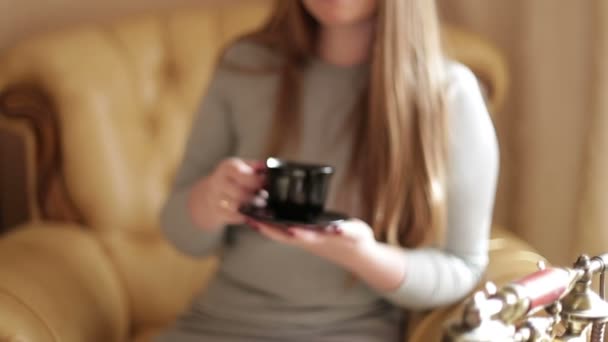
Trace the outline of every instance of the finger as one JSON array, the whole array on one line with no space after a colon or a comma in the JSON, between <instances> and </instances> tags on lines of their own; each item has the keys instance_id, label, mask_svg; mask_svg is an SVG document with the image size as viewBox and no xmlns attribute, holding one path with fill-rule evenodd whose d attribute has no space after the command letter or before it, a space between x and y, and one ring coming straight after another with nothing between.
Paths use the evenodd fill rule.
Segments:
<instances>
[{"instance_id":1,"label":"finger","mask_svg":"<svg viewBox=\"0 0 608 342\"><path fill-rule=\"evenodd\" d=\"M215 202L216 209L222 212L224 211L237 212L240 207L239 203L238 201L231 198L224 194L216 196L218 198Z\"/></svg>"},{"instance_id":2,"label":"finger","mask_svg":"<svg viewBox=\"0 0 608 342\"><path fill-rule=\"evenodd\" d=\"M268 191L264 189L261 189L257 194L257 195L265 200L267 200L269 197Z\"/></svg>"},{"instance_id":3,"label":"finger","mask_svg":"<svg viewBox=\"0 0 608 342\"><path fill-rule=\"evenodd\" d=\"M314 230L306 229L295 227L291 227L286 230L291 236L293 240L296 240L297 242L309 244L320 244L326 241L326 236L324 233L315 231Z\"/></svg>"},{"instance_id":4,"label":"finger","mask_svg":"<svg viewBox=\"0 0 608 342\"><path fill-rule=\"evenodd\" d=\"M263 186L264 182L264 176L255 173L255 170L242 161L236 159L234 162L228 163L225 170L225 174L228 179L232 182L252 192L257 191Z\"/></svg>"},{"instance_id":5,"label":"finger","mask_svg":"<svg viewBox=\"0 0 608 342\"><path fill-rule=\"evenodd\" d=\"M239 174L248 175L256 175L256 166L254 163L250 162L237 158L230 158L222 163L222 167L231 172L235 172Z\"/></svg>"},{"instance_id":6,"label":"finger","mask_svg":"<svg viewBox=\"0 0 608 342\"><path fill-rule=\"evenodd\" d=\"M351 240L356 241L366 238L373 238L373 231L369 228L367 224L357 219L351 219L337 224L335 229L339 231L339 235L343 237Z\"/></svg>"},{"instance_id":7,"label":"finger","mask_svg":"<svg viewBox=\"0 0 608 342\"><path fill-rule=\"evenodd\" d=\"M326 234L338 235L342 235L343 234L343 230L336 224L332 224L328 226L323 228L321 231Z\"/></svg>"},{"instance_id":8,"label":"finger","mask_svg":"<svg viewBox=\"0 0 608 342\"><path fill-rule=\"evenodd\" d=\"M222 173L234 173L243 174L247 175L247 174L251 175L255 174L255 170L251 167L244 161L238 158L230 158L225 160L220 164L219 169Z\"/></svg>"},{"instance_id":9,"label":"finger","mask_svg":"<svg viewBox=\"0 0 608 342\"><path fill-rule=\"evenodd\" d=\"M262 234L268 238L275 241L282 243L286 243L287 244L291 242L291 236L286 232L278 228L271 227L271 226L260 223L255 223L255 225L260 232Z\"/></svg>"},{"instance_id":10,"label":"finger","mask_svg":"<svg viewBox=\"0 0 608 342\"><path fill-rule=\"evenodd\" d=\"M260 196L255 196L251 199L250 203L254 206L259 208L263 208L267 206L267 200L263 198Z\"/></svg>"},{"instance_id":11,"label":"finger","mask_svg":"<svg viewBox=\"0 0 608 342\"><path fill-rule=\"evenodd\" d=\"M259 191L264 185L264 181L263 176L255 175L246 175L235 173L231 173L227 175L228 180L244 189L253 193Z\"/></svg>"},{"instance_id":12,"label":"finger","mask_svg":"<svg viewBox=\"0 0 608 342\"><path fill-rule=\"evenodd\" d=\"M254 174L255 173L255 169L246 161L242 159L238 158L231 158L227 159L222 162L222 166L228 168L234 168L238 170L242 173Z\"/></svg>"},{"instance_id":13,"label":"finger","mask_svg":"<svg viewBox=\"0 0 608 342\"><path fill-rule=\"evenodd\" d=\"M228 200L237 208L242 204L247 203L251 201L255 195L255 193L243 188L232 182L228 180L228 181L220 185L219 194L220 198Z\"/></svg>"},{"instance_id":14,"label":"finger","mask_svg":"<svg viewBox=\"0 0 608 342\"><path fill-rule=\"evenodd\" d=\"M246 217L242 214L237 211L230 209L221 207L219 208L222 221L226 224L236 225L239 224L244 224L246 221Z\"/></svg>"},{"instance_id":15,"label":"finger","mask_svg":"<svg viewBox=\"0 0 608 342\"><path fill-rule=\"evenodd\" d=\"M244 160L245 163L254 170L254 172L259 174L259 173L263 172L266 168L266 162L262 160Z\"/></svg>"}]
</instances>

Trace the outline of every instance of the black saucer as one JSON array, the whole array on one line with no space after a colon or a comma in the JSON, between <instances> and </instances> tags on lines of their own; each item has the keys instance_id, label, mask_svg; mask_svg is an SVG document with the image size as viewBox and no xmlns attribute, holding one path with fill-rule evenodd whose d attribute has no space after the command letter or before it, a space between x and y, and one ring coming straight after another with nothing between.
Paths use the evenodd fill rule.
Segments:
<instances>
[{"instance_id":1,"label":"black saucer","mask_svg":"<svg viewBox=\"0 0 608 342\"><path fill-rule=\"evenodd\" d=\"M240 209L241 213L255 220L284 228L291 227L299 227L309 229L314 229L316 230L323 229L333 224L339 223L348 219L346 215L340 213L328 211L321 213L318 217L313 220L307 221L302 221L288 220L275 217L274 213L269 209L252 206L246 206Z\"/></svg>"}]
</instances>

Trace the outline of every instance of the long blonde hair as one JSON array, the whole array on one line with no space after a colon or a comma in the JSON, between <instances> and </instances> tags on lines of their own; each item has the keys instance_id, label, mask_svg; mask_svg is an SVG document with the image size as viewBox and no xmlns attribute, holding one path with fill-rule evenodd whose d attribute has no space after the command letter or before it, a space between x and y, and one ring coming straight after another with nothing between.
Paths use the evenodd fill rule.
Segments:
<instances>
[{"instance_id":1,"label":"long blonde hair","mask_svg":"<svg viewBox=\"0 0 608 342\"><path fill-rule=\"evenodd\" d=\"M361 94L360 105L353 112L354 133L351 160L352 178L357 180L364 210L362 219L372 226L378 240L406 247L414 247L438 241L441 237L445 222L445 178L447 159L446 111L444 104L444 72L438 19L434 0L380 0L377 16L368 88ZM243 38L255 41L276 50L281 55L280 77L275 115L268 150L270 154L277 154L289 143L297 142L301 81L301 74L312 56L316 53L319 25L304 7L301 0L278 0L272 15L261 29Z\"/></svg>"}]
</instances>

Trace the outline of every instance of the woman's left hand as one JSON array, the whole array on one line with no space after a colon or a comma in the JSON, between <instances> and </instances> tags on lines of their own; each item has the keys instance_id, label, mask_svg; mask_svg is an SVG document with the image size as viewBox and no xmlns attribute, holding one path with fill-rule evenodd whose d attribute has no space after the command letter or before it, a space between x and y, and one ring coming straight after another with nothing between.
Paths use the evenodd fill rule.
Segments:
<instances>
[{"instance_id":1,"label":"woman's left hand","mask_svg":"<svg viewBox=\"0 0 608 342\"><path fill-rule=\"evenodd\" d=\"M376 244L374 234L370 226L361 220L355 219L351 219L332 226L324 230L314 230L298 227L280 228L256 221L248 220L248 224L268 238L277 242L297 247L342 266L349 268L354 267L357 259L363 255L369 248Z\"/></svg>"}]
</instances>

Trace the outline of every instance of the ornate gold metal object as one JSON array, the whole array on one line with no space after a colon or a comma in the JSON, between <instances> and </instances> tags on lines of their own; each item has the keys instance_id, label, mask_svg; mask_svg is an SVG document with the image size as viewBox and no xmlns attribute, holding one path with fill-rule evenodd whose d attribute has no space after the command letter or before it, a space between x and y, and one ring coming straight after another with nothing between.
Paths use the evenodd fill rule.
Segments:
<instances>
[{"instance_id":1,"label":"ornate gold metal object","mask_svg":"<svg viewBox=\"0 0 608 342\"><path fill-rule=\"evenodd\" d=\"M553 341L564 342L603 342L605 324L608 322L608 303L604 301L604 274L608 260L608 253L591 259L585 255L580 256L572 268L548 268L542 263L538 263L539 271L505 286L497 290L493 284L487 284L484 291L477 292L466 304L460 320L447 326L444 331L443 342L549 342ZM600 273L600 294L595 293L591 288L592 276ZM558 337L556 332L558 324L563 325L564 331ZM547 315L540 316L534 315L543 309Z\"/></svg>"}]
</instances>

